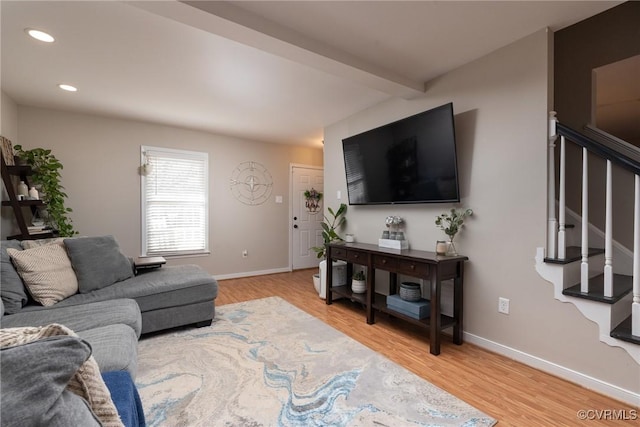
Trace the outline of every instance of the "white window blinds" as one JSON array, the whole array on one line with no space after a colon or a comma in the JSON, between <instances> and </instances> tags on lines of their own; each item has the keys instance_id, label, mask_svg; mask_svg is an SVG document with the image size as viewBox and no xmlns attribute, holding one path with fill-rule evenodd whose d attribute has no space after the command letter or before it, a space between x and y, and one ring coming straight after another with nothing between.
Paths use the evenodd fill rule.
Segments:
<instances>
[{"instance_id":1,"label":"white window blinds","mask_svg":"<svg viewBox=\"0 0 640 427\"><path fill-rule=\"evenodd\" d=\"M142 163L150 165L142 176L142 255L188 255L208 252L208 153L142 146Z\"/></svg>"}]
</instances>

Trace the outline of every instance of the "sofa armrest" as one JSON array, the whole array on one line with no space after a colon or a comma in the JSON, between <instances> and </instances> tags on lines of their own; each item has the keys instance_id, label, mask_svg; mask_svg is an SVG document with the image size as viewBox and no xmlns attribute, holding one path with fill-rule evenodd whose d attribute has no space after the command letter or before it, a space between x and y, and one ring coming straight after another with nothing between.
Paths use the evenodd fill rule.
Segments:
<instances>
[{"instance_id":1,"label":"sofa armrest","mask_svg":"<svg viewBox=\"0 0 640 427\"><path fill-rule=\"evenodd\" d=\"M141 333L142 323L140 310L135 300L131 299L116 299L112 300L59 307L39 308L38 310L23 310L19 313L3 316L1 323L2 328L11 327L42 326L54 323L63 324L77 333L82 331L115 324L124 324L131 327L139 338Z\"/></svg>"}]
</instances>

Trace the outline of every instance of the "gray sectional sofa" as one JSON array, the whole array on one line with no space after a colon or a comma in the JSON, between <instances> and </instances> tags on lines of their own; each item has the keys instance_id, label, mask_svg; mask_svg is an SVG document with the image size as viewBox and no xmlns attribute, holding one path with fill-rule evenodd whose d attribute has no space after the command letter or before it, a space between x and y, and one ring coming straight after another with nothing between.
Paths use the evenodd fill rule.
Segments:
<instances>
[{"instance_id":1,"label":"gray sectional sofa","mask_svg":"<svg viewBox=\"0 0 640 427\"><path fill-rule=\"evenodd\" d=\"M49 247L24 248L20 241L2 241L0 281L0 328L35 327L56 323L66 326L89 344L101 372L127 371L134 380L137 370L137 341L141 334L187 325L203 326L210 325L215 314L215 300L218 289L216 279L196 265L165 266L136 273L132 261L124 256L112 236L52 240ZM42 276L33 276L33 270L41 269L48 275L49 266L67 262L71 265L54 269L60 289L52 290L38 282ZM66 283L60 283L60 277L78 281L66 290ZM2 389L3 400L11 390ZM3 364L2 369L13 369Z\"/></svg>"}]
</instances>

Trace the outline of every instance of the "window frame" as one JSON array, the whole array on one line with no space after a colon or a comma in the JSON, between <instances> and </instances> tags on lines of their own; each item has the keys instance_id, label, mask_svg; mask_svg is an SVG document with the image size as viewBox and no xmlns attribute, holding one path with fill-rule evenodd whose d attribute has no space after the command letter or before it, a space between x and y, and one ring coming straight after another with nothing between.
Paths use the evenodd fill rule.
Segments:
<instances>
[{"instance_id":1,"label":"window frame","mask_svg":"<svg viewBox=\"0 0 640 427\"><path fill-rule=\"evenodd\" d=\"M203 152L162 147L143 145L140 148L140 164L144 165L147 160L148 153L155 153L156 157L175 158L190 158L203 161L203 172L204 180L203 184L204 196L203 206L204 210L204 248L196 250L149 251L148 244L147 221L147 208L148 204L146 193L147 178L141 167L140 179L141 221L141 256L185 257L200 256L210 254L209 237L209 206L210 202L209 195L209 153Z\"/></svg>"}]
</instances>

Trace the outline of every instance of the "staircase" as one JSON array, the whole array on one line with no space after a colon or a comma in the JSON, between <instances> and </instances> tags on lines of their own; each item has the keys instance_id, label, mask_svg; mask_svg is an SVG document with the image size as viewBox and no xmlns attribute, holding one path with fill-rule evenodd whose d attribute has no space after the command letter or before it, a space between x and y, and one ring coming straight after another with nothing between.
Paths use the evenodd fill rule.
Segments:
<instances>
[{"instance_id":1,"label":"staircase","mask_svg":"<svg viewBox=\"0 0 640 427\"><path fill-rule=\"evenodd\" d=\"M620 140L603 136L592 129L586 128L584 135L558 123L552 111L549 121L548 174L548 215L547 248L538 248L536 256L536 270L545 279L554 284L554 295L556 299L574 304L583 315L599 325L599 339L609 345L624 348L640 365L640 150ZM630 197L634 197L633 227L633 252L613 239L613 189L612 168L614 164L633 175L635 188ZM603 201L599 192L590 189L588 185L598 178L589 177L589 153L603 159L606 163L606 171L604 179L605 196ZM575 144L581 152L581 181L573 187L567 184L567 144ZM605 203L604 233L589 222L589 203ZM566 194L580 194L581 215L566 207ZM556 166L556 141L560 138L559 160ZM559 168L559 180L556 186L556 172ZM559 194L556 202L556 188Z\"/></svg>"}]
</instances>

